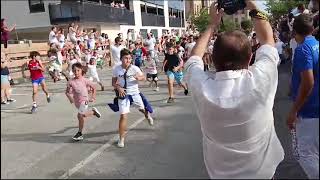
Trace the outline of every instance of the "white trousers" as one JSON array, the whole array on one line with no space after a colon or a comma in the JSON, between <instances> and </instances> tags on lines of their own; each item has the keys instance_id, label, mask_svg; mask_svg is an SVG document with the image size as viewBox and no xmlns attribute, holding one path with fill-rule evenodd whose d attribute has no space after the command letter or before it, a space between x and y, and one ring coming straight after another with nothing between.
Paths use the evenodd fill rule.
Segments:
<instances>
[{"instance_id":1,"label":"white trousers","mask_svg":"<svg viewBox=\"0 0 320 180\"><path fill-rule=\"evenodd\" d=\"M299 159L298 161L302 168L303 168L309 179L319 179L319 118L299 118L297 123L296 126L297 148L297 150L299 154Z\"/></svg>"}]
</instances>

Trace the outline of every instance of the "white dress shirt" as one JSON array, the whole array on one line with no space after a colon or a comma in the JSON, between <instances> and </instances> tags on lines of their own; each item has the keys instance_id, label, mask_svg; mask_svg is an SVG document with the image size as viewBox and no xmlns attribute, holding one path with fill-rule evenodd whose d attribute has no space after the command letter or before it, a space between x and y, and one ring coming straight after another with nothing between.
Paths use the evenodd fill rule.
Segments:
<instances>
[{"instance_id":1,"label":"white dress shirt","mask_svg":"<svg viewBox=\"0 0 320 180\"><path fill-rule=\"evenodd\" d=\"M224 71L213 73L203 71L204 68L202 58L195 56L190 57L185 65L187 82L192 92L193 99L199 120L200 120L203 137L203 147L204 159L210 178L216 179L217 178L268 179L272 178L278 165L284 159L284 151L275 131L274 123L273 110L274 100L278 82L278 76L277 65L279 61L279 57L277 49L269 45L263 45L256 51L256 62L248 69Z\"/></svg>"}]
</instances>

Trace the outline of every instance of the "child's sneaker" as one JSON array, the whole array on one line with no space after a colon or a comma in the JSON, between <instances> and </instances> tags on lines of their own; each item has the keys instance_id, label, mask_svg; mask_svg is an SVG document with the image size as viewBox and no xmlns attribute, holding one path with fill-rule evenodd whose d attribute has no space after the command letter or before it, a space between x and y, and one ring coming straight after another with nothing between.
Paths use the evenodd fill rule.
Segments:
<instances>
[{"instance_id":1,"label":"child's sneaker","mask_svg":"<svg viewBox=\"0 0 320 180\"><path fill-rule=\"evenodd\" d=\"M185 89L184 92L185 95L188 95L188 89Z\"/></svg>"},{"instance_id":2,"label":"child's sneaker","mask_svg":"<svg viewBox=\"0 0 320 180\"><path fill-rule=\"evenodd\" d=\"M32 114L36 112L37 108L36 106L32 106L31 112Z\"/></svg>"},{"instance_id":3,"label":"child's sneaker","mask_svg":"<svg viewBox=\"0 0 320 180\"><path fill-rule=\"evenodd\" d=\"M119 148L123 148L124 146L124 138L119 139L121 138L119 138L117 145Z\"/></svg>"},{"instance_id":4,"label":"child's sneaker","mask_svg":"<svg viewBox=\"0 0 320 180\"><path fill-rule=\"evenodd\" d=\"M1 104L8 105L6 104L10 104L10 103L6 101L2 101Z\"/></svg>"},{"instance_id":5,"label":"child's sneaker","mask_svg":"<svg viewBox=\"0 0 320 180\"><path fill-rule=\"evenodd\" d=\"M81 132L77 132L77 134L72 137L73 140L78 141L83 140L83 136Z\"/></svg>"},{"instance_id":6,"label":"child's sneaker","mask_svg":"<svg viewBox=\"0 0 320 180\"><path fill-rule=\"evenodd\" d=\"M11 98L12 99L7 99L7 102L16 102L16 100Z\"/></svg>"},{"instance_id":7,"label":"child's sneaker","mask_svg":"<svg viewBox=\"0 0 320 180\"><path fill-rule=\"evenodd\" d=\"M159 87L157 87L153 90L156 91L158 92L159 91Z\"/></svg>"},{"instance_id":8,"label":"child's sneaker","mask_svg":"<svg viewBox=\"0 0 320 180\"><path fill-rule=\"evenodd\" d=\"M51 101L51 100L50 96L47 96L47 102L50 103Z\"/></svg>"},{"instance_id":9,"label":"child's sneaker","mask_svg":"<svg viewBox=\"0 0 320 180\"><path fill-rule=\"evenodd\" d=\"M148 121L150 126L153 126L154 122L154 121L150 114L149 113L147 118L146 118Z\"/></svg>"},{"instance_id":10,"label":"child's sneaker","mask_svg":"<svg viewBox=\"0 0 320 180\"><path fill-rule=\"evenodd\" d=\"M98 118L102 117L101 116L101 113L94 107L93 106L92 111L93 111L95 116Z\"/></svg>"},{"instance_id":11,"label":"child's sneaker","mask_svg":"<svg viewBox=\"0 0 320 180\"><path fill-rule=\"evenodd\" d=\"M168 98L167 103L173 103L174 101L175 100L171 97L169 97L169 100Z\"/></svg>"}]
</instances>

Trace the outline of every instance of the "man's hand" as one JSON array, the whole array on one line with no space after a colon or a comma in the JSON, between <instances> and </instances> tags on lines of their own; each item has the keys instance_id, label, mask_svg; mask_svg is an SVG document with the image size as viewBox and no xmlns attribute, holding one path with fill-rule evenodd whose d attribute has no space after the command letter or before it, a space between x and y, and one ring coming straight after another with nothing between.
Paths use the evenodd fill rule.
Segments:
<instances>
[{"instance_id":1,"label":"man's hand","mask_svg":"<svg viewBox=\"0 0 320 180\"><path fill-rule=\"evenodd\" d=\"M211 27L213 25L214 27L218 27L219 26L221 22L221 17L222 19L224 9L222 7L219 11L217 6L219 5L217 3L213 3L210 7L210 13L209 15L210 19L210 23Z\"/></svg>"},{"instance_id":2,"label":"man's hand","mask_svg":"<svg viewBox=\"0 0 320 180\"><path fill-rule=\"evenodd\" d=\"M256 6L254 1L252 0L247 0L245 1L246 5L246 8L244 9L252 10L253 9L257 9L257 6Z\"/></svg>"},{"instance_id":3,"label":"man's hand","mask_svg":"<svg viewBox=\"0 0 320 180\"><path fill-rule=\"evenodd\" d=\"M119 87L117 89L119 93L120 98L121 97L125 97L126 95L126 93L124 89L125 88Z\"/></svg>"},{"instance_id":4,"label":"man's hand","mask_svg":"<svg viewBox=\"0 0 320 180\"><path fill-rule=\"evenodd\" d=\"M291 110L289 113L288 117L287 118L287 125L290 130L295 128L295 127L297 120L297 112L295 110Z\"/></svg>"}]
</instances>

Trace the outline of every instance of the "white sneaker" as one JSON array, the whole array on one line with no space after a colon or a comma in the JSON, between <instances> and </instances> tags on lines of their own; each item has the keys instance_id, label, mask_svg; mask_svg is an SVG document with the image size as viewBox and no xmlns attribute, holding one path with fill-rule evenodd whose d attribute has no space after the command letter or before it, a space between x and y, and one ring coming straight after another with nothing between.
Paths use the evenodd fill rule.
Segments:
<instances>
[{"instance_id":1,"label":"white sneaker","mask_svg":"<svg viewBox=\"0 0 320 180\"><path fill-rule=\"evenodd\" d=\"M150 126L153 126L154 122L154 121L150 114L148 114L148 118L147 119L149 123Z\"/></svg>"},{"instance_id":2,"label":"white sneaker","mask_svg":"<svg viewBox=\"0 0 320 180\"><path fill-rule=\"evenodd\" d=\"M120 138L122 139L119 139L117 145L119 148L123 148L124 146L124 138Z\"/></svg>"},{"instance_id":3,"label":"white sneaker","mask_svg":"<svg viewBox=\"0 0 320 180\"><path fill-rule=\"evenodd\" d=\"M159 91L159 87L157 87L153 90L156 91L158 92Z\"/></svg>"}]
</instances>

